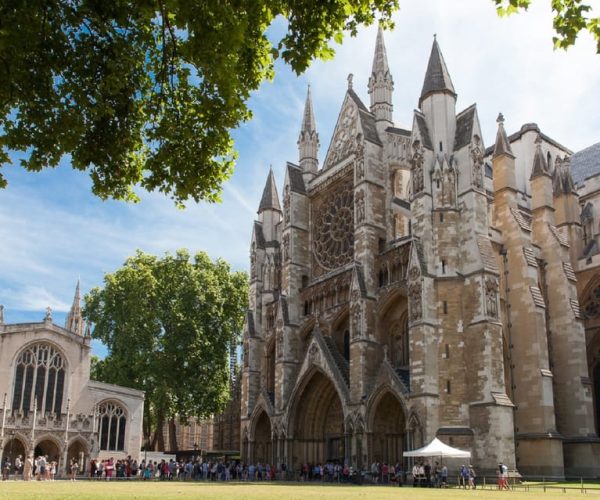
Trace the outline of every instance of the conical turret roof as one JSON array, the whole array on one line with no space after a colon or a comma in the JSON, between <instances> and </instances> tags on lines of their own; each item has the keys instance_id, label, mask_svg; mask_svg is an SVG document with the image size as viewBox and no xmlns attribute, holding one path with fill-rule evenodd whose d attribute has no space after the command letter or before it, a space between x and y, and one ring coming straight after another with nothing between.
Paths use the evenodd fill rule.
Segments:
<instances>
[{"instance_id":1,"label":"conical turret roof","mask_svg":"<svg viewBox=\"0 0 600 500\"><path fill-rule=\"evenodd\" d=\"M434 39L429 60L423 85L419 102L419 106L426 97L432 93L441 92L448 93L456 97L456 93L436 38L434 35Z\"/></svg>"},{"instance_id":2,"label":"conical turret roof","mask_svg":"<svg viewBox=\"0 0 600 500\"><path fill-rule=\"evenodd\" d=\"M316 123L313 110L310 86L308 86L307 94L306 98L300 137L301 140L303 135L305 132L311 133L316 131Z\"/></svg>"},{"instance_id":3,"label":"conical turret roof","mask_svg":"<svg viewBox=\"0 0 600 500\"><path fill-rule=\"evenodd\" d=\"M265 210L270 209L281 211L281 207L279 201L275 180L273 172L271 167L268 176L259 207L258 212Z\"/></svg>"}]
</instances>

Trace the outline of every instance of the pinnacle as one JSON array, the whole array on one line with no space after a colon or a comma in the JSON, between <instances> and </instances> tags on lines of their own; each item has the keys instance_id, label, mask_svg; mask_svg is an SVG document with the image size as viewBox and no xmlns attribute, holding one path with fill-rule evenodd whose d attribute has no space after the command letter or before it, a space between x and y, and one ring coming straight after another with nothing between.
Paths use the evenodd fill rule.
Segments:
<instances>
[{"instance_id":1,"label":"pinnacle","mask_svg":"<svg viewBox=\"0 0 600 500\"><path fill-rule=\"evenodd\" d=\"M514 158L506 132L504 128L504 117L501 112L497 118L498 128L494 150L493 154L493 158L495 158L502 155L506 155Z\"/></svg>"},{"instance_id":2,"label":"pinnacle","mask_svg":"<svg viewBox=\"0 0 600 500\"><path fill-rule=\"evenodd\" d=\"M267 179L259 207L258 212L269 209L281 211L281 207L279 201L275 180L272 168L270 168L269 174Z\"/></svg>"},{"instance_id":3,"label":"pinnacle","mask_svg":"<svg viewBox=\"0 0 600 500\"><path fill-rule=\"evenodd\" d=\"M434 39L428 64L419 102L419 106L428 95L439 92L444 93L448 93L456 97L456 93L453 86L452 82L438 44L436 36Z\"/></svg>"},{"instance_id":4,"label":"pinnacle","mask_svg":"<svg viewBox=\"0 0 600 500\"><path fill-rule=\"evenodd\" d=\"M304 110L303 121L301 129L301 134L305 132L312 132L316 131L316 126L311 97L310 84L308 87Z\"/></svg>"},{"instance_id":5,"label":"pinnacle","mask_svg":"<svg viewBox=\"0 0 600 500\"><path fill-rule=\"evenodd\" d=\"M542 151L541 145L542 143L541 135L539 133L535 140L536 148L533 161L532 171L530 179L533 179L542 175L549 175L549 171L546 159Z\"/></svg>"},{"instance_id":6,"label":"pinnacle","mask_svg":"<svg viewBox=\"0 0 600 500\"><path fill-rule=\"evenodd\" d=\"M381 71L384 75L389 72L389 68L383 34L383 30L380 25L378 29L372 68L372 74L375 75Z\"/></svg>"}]
</instances>

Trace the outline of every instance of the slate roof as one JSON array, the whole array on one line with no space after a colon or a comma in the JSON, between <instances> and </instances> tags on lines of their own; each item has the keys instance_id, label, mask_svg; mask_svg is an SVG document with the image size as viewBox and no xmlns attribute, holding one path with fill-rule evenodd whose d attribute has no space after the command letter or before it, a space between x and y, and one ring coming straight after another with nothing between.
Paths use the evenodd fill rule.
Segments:
<instances>
[{"instance_id":1,"label":"slate roof","mask_svg":"<svg viewBox=\"0 0 600 500\"><path fill-rule=\"evenodd\" d=\"M274 175L272 169L271 169L268 176L259 206L258 213L266 209L272 209L276 210L281 211L281 207L279 201Z\"/></svg>"},{"instance_id":2,"label":"slate roof","mask_svg":"<svg viewBox=\"0 0 600 500\"><path fill-rule=\"evenodd\" d=\"M302 174L302 170L298 166L288 162L287 167L288 177L291 191L296 193L305 194L306 192L304 181Z\"/></svg>"},{"instance_id":3,"label":"slate roof","mask_svg":"<svg viewBox=\"0 0 600 500\"><path fill-rule=\"evenodd\" d=\"M363 131L365 140L381 146L382 144L377 132L375 117L369 111L352 88L347 90L348 94L358 106L359 112L359 117Z\"/></svg>"},{"instance_id":4,"label":"slate roof","mask_svg":"<svg viewBox=\"0 0 600 500\"><path fill-rule=\"evenodd\" d=\"M403 136L410 137L413 133L409 130L405 129L396 127L391 127L391 126L386 128L386 132Z\"/></svg>"},{"instance_id":5,"label":"slate roof","mask_svg":"<svg viewBox=\"0 0 600 500\"><path fill-rule=\"evenodd\" d=\"M476 108L475 103L457 115L454 147L454 151L457 151L470 143L473 132L473 127Z\"/></svg>"},{"instance_id":6,"label":"slate roof","mask_svg":"<svg viewBox=\"0 0 600 500\"><path fill-rule=\"evenodd\" d=\"M419 130L419 132L423 140L423 146L428 149L433 150L433 147L426 122L424 117L421 113L416 113L415 116Z\"/></svg>"},{"instance_id":7,"label":"slate roof","mask_svg":"<svg viewBox=\"0 0 600 500\"><path fill-rule=\"evenodd\" d=\"M435 38L433 43L419 102L420 107L422 102L428 95L437 92L445 92L456 96L456 94L443 57L436 39Z\"/></svg>"},{"instance_id":8,"label":"slate roof","mask_svg":"<svg viewBox=\"0 0 600 500\"><path fill-rule=\"evenodd\" d=\"M581 185L587 179L596 175L600 174L600 142L599 142L576 153L571 156L571 173L574 181L577 185Z\"/></svg>"}]
</instances>

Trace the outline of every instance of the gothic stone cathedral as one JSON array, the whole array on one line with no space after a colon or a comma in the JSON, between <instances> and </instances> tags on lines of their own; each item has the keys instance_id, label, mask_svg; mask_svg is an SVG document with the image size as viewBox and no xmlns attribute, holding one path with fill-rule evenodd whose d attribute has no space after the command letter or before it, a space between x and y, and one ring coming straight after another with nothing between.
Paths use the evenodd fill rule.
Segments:
<instances>
[{"instance_id":1,"label":"gothic stone cathedral","mask_svg":"<svg viewBox=\"0 0 600 500\"><path fill-rule=\"evenodd\" d=\"M456 94L438 44L434 41L411 131L395 127L392 118L392 78L380 29L369 84L370 110L353 90L351 76L324 164L318 165L319 142L309 91L299 138L299 163L287 163L281 207L272 171L268 176L251 242L251 290L244 332L241 413L242 460L285 464L296 469L301 463L334 460L365 468L373 461L396 463L404 451L423 446L436 435L449 444L472 451L472 460L480 470L492 470L500 460L528 475L596 474L600 458L587 360L584 323L576 290L581 231L579 200L572 181L568 157L571 152L529 124L508 138L499 115L496 144L485 150L475 105L456 113Z\"/></svg>"}]
</instances>

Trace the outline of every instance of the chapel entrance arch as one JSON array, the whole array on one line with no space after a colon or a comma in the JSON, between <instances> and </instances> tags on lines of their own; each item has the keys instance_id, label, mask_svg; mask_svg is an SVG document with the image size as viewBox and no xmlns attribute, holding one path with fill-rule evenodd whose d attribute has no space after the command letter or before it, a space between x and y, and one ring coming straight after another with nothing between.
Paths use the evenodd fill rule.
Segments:
<instances>
[{"instance_id":1,"label":"chapel entrance arch","mask_svg":"<svg viewBox=\"0 0 600 500\"><path fill-rule=\"evenodd\" d=\"M254 443L253 464L263 463L262 464L270 463L272 458L272 439L271 422L266 412L262 410L257 418L254 431Z\"/></svg>"},{"instance_id":2,"label":"chapel entrance arch","mask_svg":"<svg viewBox=\"0 0 600 500\"><path fill-rule=\"evenodd\" d=\"M68 448L67 459L67 463L69 464L73 461L77 461L79 468L79 473L82 474L86 472L88 467L87 466L89 459L88 447L79 439L77 439L71 443Z\"/></svg>"},{"instance_id":3,"label":"chapel entrance arch","mask_svg":"<svg viewBox=\"0 0 600 500\"><path fill-rule=\"evenodd\" d=\"M56 461L59 465L61 461L60 459L61 451L59 446L54 440L50 439L41 439L35 447L34 454L35 457L42 456L48 456L48 462Z\"/></svg>"},{"instance_id":4,"label":"chapel entrance arch","mask_svg":"<svg viewBox=\"0 0 600 500\"><path fill-rule=\"evenodd\" d=\"M5 443L3 451L3 457L8 458L11 464L15 465L15 459L20 456L23 463L26 458L26 449L24 443L20 439L16 437L8 438Z\"/></svg>"},{"instance_id":5,"label":"chapel entrance arch","mask_svg":"<svg viewBox=\"0 0 600 500\"><path fill-rule=\"evenodd\" d=\"M370 445L371 455L369 463L376 462L394 464L398 462L402 463L403 452L406 448L406 416L402 405L397 397L389 390L385 390L374 403L371 418L371 424Z\"/></svg>"},{"instance_id":6,"label":"chapel entrance arch","mask_svg":"<svg viewBox=\"0 0 600 500\"><path fill-rule=\"evenodd\" d=\"M292 459L294 468L303 463L314 464L324 463L328 461L344 464L345 454L344 415L341 401L337 391L331 380L319 370L315 370L296 399L292 409L293 429L294 435Z\"/></svg>"}]
</instances>

